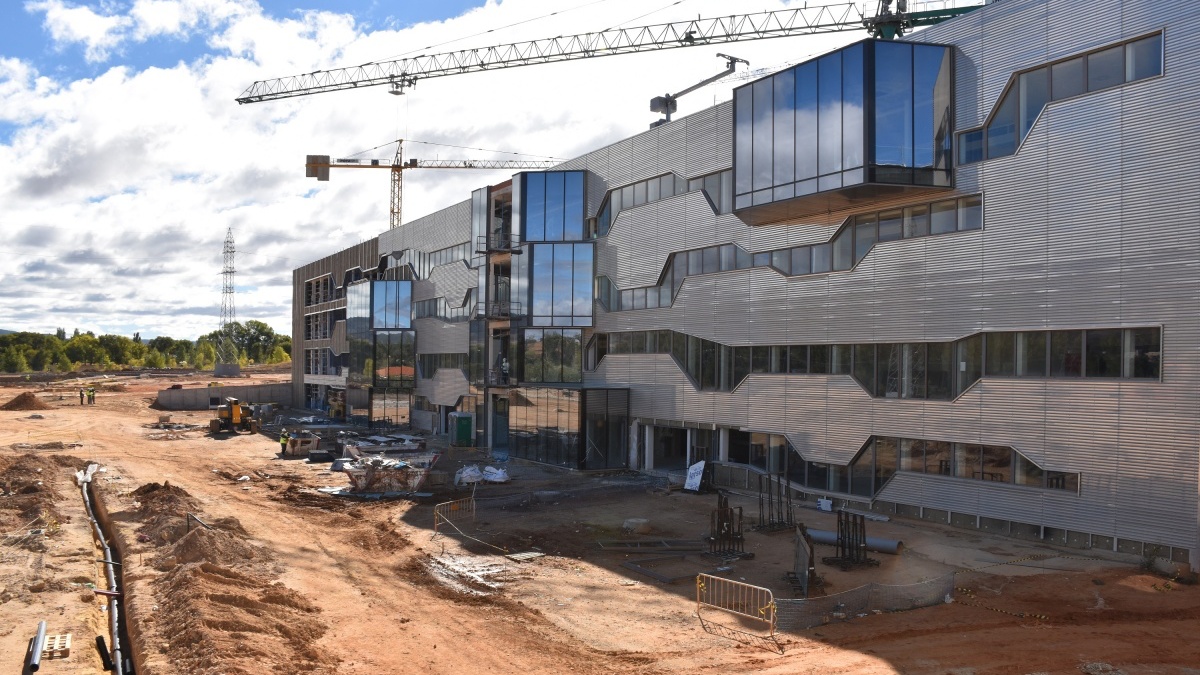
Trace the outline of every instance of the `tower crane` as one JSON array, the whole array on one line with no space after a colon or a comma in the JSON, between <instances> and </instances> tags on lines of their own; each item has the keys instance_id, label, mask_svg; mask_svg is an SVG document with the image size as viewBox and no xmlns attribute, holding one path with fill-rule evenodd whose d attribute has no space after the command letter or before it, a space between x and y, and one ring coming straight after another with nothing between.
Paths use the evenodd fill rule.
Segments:
<instances>
[{"instance_id":1,"label":"tower crane","mask_svg":"<svg viewBox=\"0 0 1200 675\"><path fill-rule=\"evenodd\" d=\"M942 22L978 8L982 3L967 6L908 12L908 0L896 0L896 10L891 10L892 0L879 0L876 16L864 17L852 2L676 22L629 28L615 28L596 32L390 60L254 82L236 100L239 105L372 86L388 86L390 93L400 94L423 79L587 58L744 41L854 30L865 28L876 38L893 39L913 28Z\"/></svg>"},{"instance_id":2,"label":"tower crane","mask_svg":"<svg viewBox=\"0 0 1200 675\"><path fill-rule=\"evenodd\" d=\"M328 181L330 168L353 168L386 169L391 170L390 229L401 226L402 200L402 178L404 170L421 169L540 169L549 168L559 163L559 161L541 160L437 160L403 159L403 138L394 141L397 145L395 156L389 164L384 159L364 159L346 158L332 159L327 155L306 155L306 177L315 178L319 181Z\"/></svg>"}]
</instances>

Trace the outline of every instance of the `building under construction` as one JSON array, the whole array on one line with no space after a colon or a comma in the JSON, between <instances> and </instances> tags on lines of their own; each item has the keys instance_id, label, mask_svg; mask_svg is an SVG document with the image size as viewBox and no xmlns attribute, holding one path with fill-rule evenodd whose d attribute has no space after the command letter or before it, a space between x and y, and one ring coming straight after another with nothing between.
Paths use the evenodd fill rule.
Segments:
<instances>
[{"instance_id":1,"label":"building under construction","mask_svg":"<svg viewBox=\"0 0 1200 675\"><path fill-rule=\"evenodd\" d=\"M682 470L701 459L784 476L798 495L846 500L881 512L1078 546L1200 563L1200 386L1200 185L1194 117L1200 95L1196 4L1005 0L895 41L867 39L734 89L731 101L673 121L543 171L525 171L464 196L463 201L294 271L295 400L367 424L410 423L420 428L463 435L479 447L570 469Z\"/></svg>"}]
</instances>

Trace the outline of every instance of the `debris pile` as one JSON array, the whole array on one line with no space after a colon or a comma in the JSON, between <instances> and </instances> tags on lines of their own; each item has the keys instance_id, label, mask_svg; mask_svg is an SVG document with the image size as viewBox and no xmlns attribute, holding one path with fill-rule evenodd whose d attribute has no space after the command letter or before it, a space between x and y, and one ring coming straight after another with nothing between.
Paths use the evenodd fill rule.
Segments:
<instances>
[{"instance_id":1,"label":"debris pile","mask_svg":"<svg viewBox=\"0 0 1200 675\"><path fill-rule=\"evenodd\" d=\"M184 489L166 482L164 484L150 483L143 485L132 492L131 496L135 501L135 507L140 514L143 524L137 531L139 540L152 543L156 546L173 543L187 533L186 517L188 512L197 510L199 503Z\"/></svg>"},{"instance_id":2,"label":"debris pile","mask_svg":"<svg viewBox=\"0 0 1200 675\"><path fill-rule=\"evenodd\" d=\"M49 410L53 407L46 404L39 399L31 392L24 392L3 405L0 406L0 410L15 411Z\"/></svg>"},{"instance_id":3,"label":"debris pile","mask_svg":"<svg viewBox=\"0 0 1200 675\"><path fill-rule=\"evenodd\" d=\"M32 550L45 550L44 535L54 533L62 522L68 522L69 518L59 513L55 504L62 498L58 490L58 484L64 468L79 464L80 460L73 457L25 454L17 456L0 456L0 532L4 535L2 543Z\"/></svg>"}]
</instances>

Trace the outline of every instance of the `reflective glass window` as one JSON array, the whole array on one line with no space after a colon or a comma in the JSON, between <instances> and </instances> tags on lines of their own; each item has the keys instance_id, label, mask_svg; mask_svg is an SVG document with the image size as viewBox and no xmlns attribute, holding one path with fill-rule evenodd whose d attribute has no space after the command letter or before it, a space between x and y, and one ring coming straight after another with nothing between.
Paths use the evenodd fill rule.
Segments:
<instances>
[{"instance_id":1,"label":"reflective glass window","mask_svg":"<svg viewBox=\"0 0 1200 675\"><path fill-rule=\"evenodd\" d=\"M842 58L842 163L844 168L853 168L863 166L864 162L864 45L860 43L846 48L841 52ZM776 183L780 182L777 176Z\"/></svg>"},{"instance_id":2,"label":"reflective glass window","mask_svg":"<svg viewBox=\"0 0 1200 675\"><path fill-rule=\"evenodd\" d=\"M828 243L811 246L812 258L811 272L816 273L830 272L832 268L832 245Z\"/></svg>"},{"instance_id":3,"label":"reflective glass window","mask_svg":"<svg viewBox=\"0 0 1200 675\"><path fill-rule=\"evenodd\" d=\"M817 70L816 61L797 66L794 70L796 79L795 86L796 104L795 159L796 163L795 178L799 180L814 178L818 175L817 165L819 132L818 127L819 110L818 101Z\"/></svg>"},{"instance_id":4,"label":"reflective glass window","mask_svg":"<svg viewBox=\"0 0 1200 675\"><path fill-rule=\"evenodd\" d=\"M564 190L565 178L563 172L549 172L545 175L545 240L550 241L562 241L564 237Z\"/></svg>"},{"instance_id":5,"label":"reflective glass window","mask_svg":"<svg viewBox=\"0 0 1200 675\"><path fill-rule=\"evenodd\" d=\"M992 118L986 128L986 155L989 159L1010 155L1016 152L1018 141L1018 96L1015 87L1010 87L997 105Z\"/></svg>"},{"instance_id":6,"label":"reflective glass window","mask_svg":"<svg viewBox=\"0 0 1200 675\"><path fill-rule=\"evenodd\" d=\"M735 247L735 255L736 269L748 269L753 267L753 255L749 252L739 247Z\"/></svg>"},{"instance_id":7,"label":"reflective glass window","mask_svg":"<svg viewBox=\"0 0 1200 675\"><path fill-rule=\"evenodd\" d=\"M646 309L646 288L638 288L633 290L632 299L632 309Z\"/></svg>"},{"instance_id":8,"label":"reflective glass window","mask_svg":"<svg viewBox=\"0 0 1200 675\"><path fill-rule=\"evenodd\" d=\"M925 468L924 455L924 441L919 439L901 439L900 446L899 470L903 471L924 472Z\"/></svg>"},{"instance_id":9,"label":"reflective glass window","mask_svg":"<svg viewBox=\"0 0 1200 675\"><path fill-rule=\"evenodd\" d=\"M825 374L830 373L830 345L811 345L809 349L809 369L812 374Z\"/></svg>"},{"instance_id":10,"label":"reflective glass window","mask_svg":"<svg viewBox=\"0 0 1200 675\"><path fill-rule=\"evenodd\" d=\"M795 71L790 69L778 73L770 79L773 84L774 123L773 150L774 163L773 168L773 184L777 185L794 182L795 178L795 142L794 135L796 127L795 114ZM716 192L710 191L710 196L716 201L718 196Z\"/></svg>"},{"instance_id":11,"label":"reflective glass window","mask_svg":"<svg viewBox=\"0 0 1200 675\"><path fill-rule=\"evenodd\" d=\"M1043 108L1050 99L1049 68L1041 68L1036 70L1020 74L1018 78L1018 87L1020 95L1020 131L1021 139L1025 137Z\"/></svg>"},{"instance_id":12,"label":"reflective glass window","mask_svg":"<svg viewBox=\"0 0 1200 675\"><path fill-rule=\"evenodd\" d=\"M833 269L838 271L849 270L853 265L853 229L847 226L838 234L832 243L833 247Z\"/></svg>"},{"instance_id":13,"label":"reflective glass window","mask_svg":"<svg viewBox=\"0 0 1200 675\"><path fill-rule=\"evenodd\" d=\"M765 267L770 266L771 256L770 252L753 253L753 267Z\"/></svg>"},{"instance_id":14,"label":"reflective glass window","mask_svg":"<svg viewBox=\"0 0 1200 675\"><path fill-rule=\"evenodd\" d=\"M798 275L809 274L811 271L811 252L810 247L805 246L791 249L791 274Z\"/></svg>"},{"instance_id":15,"label":"reflective glass window","mask_svg":"<svg viewBox=\"0 0 1200 675\"><path fill-rule=\"evenodd\" d=\"M660 187L660 181L657 179L652 179L647 182L647 202L655 202L661 200Z\"/></svg>"},{"instance_id":16,"label":"reflective glass window","mask_svg":"<svg viewBox=\"0 0 1200 675\"><path fill-rule=\"evenodd\" d=\"M1122 337L1123 331L1119 329L1089 330L1085 332L1086 361L1084 374L1088 377L1120 377L1122 373Z\"/></svg>"},{"instance_id":17,"label":"reflective glass window","mask_svg":"<svg viewBox=\"0 0 1200 675\"><path fill-rule=\"evenodd\" d=\"M645 182L640 182L633 184L633 206L639 206L646 203L647 191L647 186Z\"/></svg>"},{"instance_id":18,"label":"reflective glass window","mask_svg":"<svg viewBox=\"0 0 1200 675\"><path fill-rule=\"evenodd\" d=\"M950 66L951 58L949 50L942 46L913 44L913 85L914 89L913 124L913 164L915 168L913 182L918 184L948 186L950 181L951 157L951 136L952 124L950 104L951 86Z\"/></svg>"},{"instance_id":19,"label":"reflective glass window","mask_svg":"<svg viewBox=\"0 0 1200 675\"><path fill-rule=\"evenodd\" d=\"M896 240L903 238L903 212L900 210L896 210L879 213L878 240L881 242Z\"/></svg>"},{"instance_id":20,"label":"reflective glass window","mask_svg":"<svg viewBox=\"0 0 1200 675\"><path fill-rule=\"evenodd\" d=\"M1043 470L1018 452L1013 452L1013 482L1020 485L1039 487L1043 486L1044 482L1044 475Z\"/></svg>"},{"instance_id":21,"label":"reflective glass window","mask_svg":"<svg viewBox=\"0 0 1200 675\"><path fill-rule=\"evenodd\" d=\"M791 251L788 249L782 249L772 252L772 266L779 270L782 274L791 274Z\"/></svg>"},{"instance_id":22,"label":"reflective glass window","mask_svg":"<svg viewBox=\"0 0 1200 675\"><path fill-rule=\"evenodd\" d=\"M974 444L954 443L954 476L961 478L981 478L981 464L982 446Z\"/></svg>"},{"instance_id":23,"label":"reflective glass window","mask_svg":"<svg viewBox=\"0 0 1200 675\"><path fill-rule=\"evenodd\" d=\"M983 340L981 335L976 335L955 343L958 363L958 379L956 393L962 393L972 386L981 376L983 368Z\"/></svg>"},{"instance_id":24,"label":"reflective glass window","mask_svg":"<svg viewBox=\"0 0 1200 675\"><path fill-rule=\"evenodd\" d=\"M875 44L875 163L882 166L895 167L913 167L913 116L912 45L901 42L880 42Z\"/></svg>"},{"instance_id":25,"label":"reflective glass window","mask_svg":"<svg viewBox=\"0 0 1200 675\"><path fill-rule=\"evenodd\" d=\"M773 98L772 77L753 83L753 190L759 190L772 187L773 163L772 134L773 130L772 119Z\"/></svg>"},{"instance_id":26,"label":"reflective glass window","mask_svg":"<svg viewBox=\"0 0 1200 675\"><path fill-rule=\"evenodd\" d=\"M1125 80L1131 82L1137 80L1160 75L1162 71L1162 34L1156 34L1149 37L1126 44L1126 67Z\"/></svg>"},{"instance_id":27,"label":"reflective glass window","mask_svg":"<svg viewBox=\"0 0 1200 675\"><path fill-rule=\"evenodd\" d=\"M523 200L524 206L524 229L526 241L542 241L546 240L545 231L545 213L546 209L545 192L546 173L526 173L524 177L525 200Z\"/></svg>"},{"instance_id":28,"label":"reflective glass window","mask_svg":"<svg viewBox=\"0 0 1200 675\"><path fill-rule=\"evenodd\" d=\"M752 347L751 362L751 373L767 373L769 368L769 348L766 346L757 346Z\"/></svg>"},{"instance_id":29,"label":"reflective glass window","mask_svg":"<svg viewBox=\"0 0 1200 675\"><path fill-rule=\"evenodd\" d=\"M1124 45L1115 47L1092 53L1087 55L1087 75L1088 91L1094 91L1124 83L1125 65Z\"/></svg>"},{"instance_id":30,"label":"reflective glass window","mask_svg":"<svg viewBox=\"0 0 1200 675\"><path fill-rule=\"evenodd\" d=\"M939 234L957 231L957 200L947 200L949 201L938 202L931 205L930 226L930 234Z\"/></svg>"},{"instance_id":31,"label":"reflective glass window","mask_svg":"<svg viewBox=\"0 0 1200 675\"><path fill-rule=\"evenodd\" d=\"M702 264L703 274L709 274L720 271L720 248L715 246L706 248L702 250L702 256L703 260Z\"/></svg>"},{"instance_id":32,"label":"reflective glass window","mask_svg":"<svg viewBox=\"0 0 1200 675\"><path fill-rule=\"evenodd\" d=\"M1080 331L1052 331L1050 335L1050 377L1079 377L1082 373L1082 335Z\"/></svg>"},{"instance_id":33,"label":"reflective glass window","mask_svg":"<svg viewBox=\"0 0 1200 675\"><path fill-rule=\"evenodd\" d=\"M1053 100L1058 100L1084 93L1086 89L1084 77L1084 59L1082 57L1054 64L1050 67L1051 71L1051 91Z\"/></svg>"},{"instance_id":34,"label":"reflective glass window","mask_svg":"<svg viewBox=\"0 0 1200 675\"><path fill-rule=\"evenodd\" d=\"M662 199L665 199L674 195L675 193L675 177L671 174L667 174L658 179L659 186L658 190Z\"/></svg>"},{"instance_id":35,"label":"reflective glass window","mask_svg":"<svg viewBox=\"0 0 1200 675\"><path fill-rule=\"evenodd\" d=\"M735 119L735 156L736 192L740 194L751 192L753 187L753 87L743 87L735 91L734 97Z\"/></svg>"},{"instance_id":36,"label":"reflective glass window","mask_svg":"<svg viewBox=\"0 0 1200 675\"><path fill-rule=\"evenodd\" d=\"M1140 328L1126 330L1125 349L1125 373L1126 377L1143 378L1159 378L1161 348L1161 341L1160 328Z\"/></svg>"},{"instance_id":37,"label":"reflective glass window","mask_svg":"<svg viewBox=\"0 0 1200 675\"><path fill-rule=\"evenodd\" d=\"M819 146L818 157L818 170L821 175L842 170L842 52L836 52L823 56L818 61ZM759 187L756 179L755 188Z\"/></svg>"},{"instance_id":38,"label":"reflective glass window","mask_svg":"<svg viewBox=\"0 0 1200 675\"><path fill-rule=\"evenodd\" d=\"M791 345L788 349L788 357L787 372L795 374L802 374L808 372L808 347L803 345Z\"/></svg>"},{"instance_id":39,"label":"reflective glass window","mask_svg":"<svg viewBox=\"0 0 1200 675\"><path fill-rule=\"evenodd\" d=\"M1006 446L994 446L984 445L982 449L982 462L980 478L984 480L1008 483L1012 483L1013 465L1013 450Z\"/></svg>"},{"instance_id":40,"label":"reflective glass window","mask_svg":"<svg viewBox=\"0 0 1200 675\"><path fill-rule=\"evenodd\" d=\"M975 230L982 229L983 225L983 216L982 197L978 195L959 199L958 230Z\"/></svg>"},{"instance_id":41,"label":"reflective glass window","mask_svg":"<svg viewBox=\"0 0 1200 675\"><path fill-rule=\"evenodd\" d=\"M570 241L579 241L585 239L584 232L585 211L584 198L584 173L580 171L564 172L564 239Z\"/></svg>"},{"instance_id":42,"label":"reflective glass window","mask_svg":"<svg viewBox=\"0 0 1200 675\"><path fill-rule=\"evenodd\" d=\"M861 261L866 255L874 244L878 237L878 225L875 214L855 217L855 241L854 256L855 262Z\"/></svg>"},{"instance_id":43,"label":"reflective glass window","mask_svg":"<svg viewBox=\"0 0 1200 675\"><path fill-rule=\"evenodd\" d=\"M875 442L875 491L881 489L886 481L896 473L898 466L898 439L893 437L876 437Z\"/></svg>"},{"instance_id":44,"label":"reflective glass window","mask_svg":"<svg viewBox=\"0 0 1200 675\"><path fill-rule=\"evenodd\" d=\"M1017 374L1021 376L1034 377L1046 377L1047 339L1049 333L1041 332L1026 332L1018 334L1017 343Z\"/></svg>"},{"instance_id":45,"label":"reflective glass window","mask_svg":"<svg viewBox=\"0 0 1200 675\"><path fill-rule=\"evenodd\" d=\"M930 233L930 221L929 208L926 204L920 206L904 208L904 237L908 238L928 236Z\"/></svg>"},{"instance_id":46,"label":"reflective glass window","mask_svg":"<svg viewBox=\"0 0 1200 675\"><path fill-rule=\"evenodd\" d=\"M982 161L984 158L983 130L979 129L963 133L959 137L959 160L960 164L967 164Z\"/></svg>"},{"instance_id":47,"label":"reflective glass window","mask_svg":"<svg viewBox=\"0 0 1200 675\"><path fill-rule=\"evenodd\" d=\"M986 368L985 366L985 375L1007 377L1015 375L1016 333L986 333L985 338Z\"/></svg>"},{"instance_id":48,"label":"reflective glass window","mask_svg":"<svg viewBox=\"0 0 1200 675\"><path fill-rule=\"evenodd\" d=\"M688 269L687 274L691 276L703 274L703 251L699 249L692 250L687 253L687 261Z\"/></svg>"},{"instance_id":49,"label":"reflective glass window","mask_svg":"<svg viewBox=\"0 0 1200 675\"><path fill-rule=\"evenodd\" d=\"M736 269L736 247L731 244L720 246L720 271L727 271Z\"/></svg>"},{"instance_id":50,"label":"reflective glass window","mask_svg":"<svg viewBox=\"0 0 1200 675\"><path fill-rule=\"evenodd\" d=\"M877 390L875 378L876 352L875 345L869 344L853 345L853 376L868 393L873 396L877 395Z\"/></svg>"},{"instance_id":51,"label":"reflective glass window","mask_svg":"<svg viewBox=\"0 0 1200 675\"><path fill-rule=\"evenodd\" d=\"M925 472L940 475L952 476L953 450L953 444L948 442L925 440Z\"/></svg>"},{"instance_id":52,"label":"reflective glass window","mask_svg":"<svg viewBox=\"0 0 1200 675\"><path fill-rule=\"evenodd\" d=\"M851 374L852 358L852 345L830 345L830 372L836 374Z\"/></svg>"}]
</instances>

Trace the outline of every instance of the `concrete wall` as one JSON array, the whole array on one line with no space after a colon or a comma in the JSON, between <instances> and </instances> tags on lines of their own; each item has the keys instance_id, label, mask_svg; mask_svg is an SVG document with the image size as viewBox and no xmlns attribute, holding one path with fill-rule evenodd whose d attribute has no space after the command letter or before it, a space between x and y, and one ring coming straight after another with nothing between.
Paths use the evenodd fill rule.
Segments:
<instances>
[{"instance_id":1,"label":"concrete wall","mask_svg":"<svg viewBox=\"0 0 1200 675\"><path fill-rule=\"evenodd\" d=\"M210 396L217 396L221 398L234 397L245 403L276 403L290 407L293 401L293 389L290 383L254 385L224 385L220 387L204 387L162 390L158 392L158 404L165 410L208 410Z\"/></svg>"}]
</instances>

